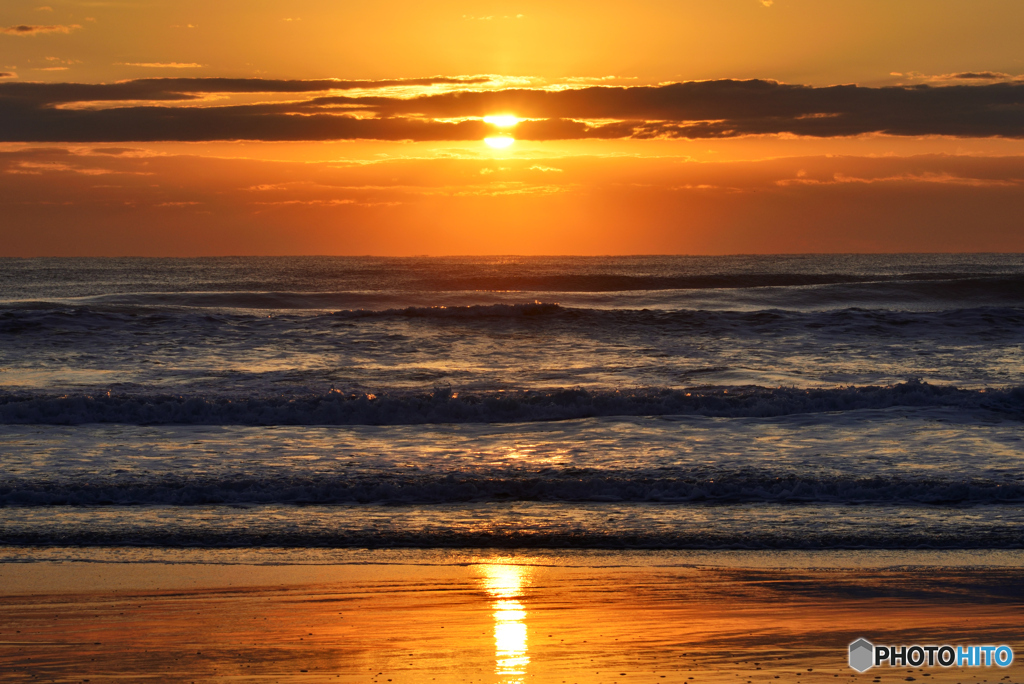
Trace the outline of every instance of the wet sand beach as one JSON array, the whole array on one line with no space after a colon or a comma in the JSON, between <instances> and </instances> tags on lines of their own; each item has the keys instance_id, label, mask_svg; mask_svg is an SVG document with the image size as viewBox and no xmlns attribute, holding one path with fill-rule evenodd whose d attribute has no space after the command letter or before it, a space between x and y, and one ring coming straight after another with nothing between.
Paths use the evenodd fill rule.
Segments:
<instances>
[{"instance_id":1,"label":"wet sand beach","mask_svg":"<svg viewBox=\"0 0 1024 684\"><path fill-rule=\"evenodd\" d=\"M523 682L816 682L833 681L1012 682L1024 679L1021 666L962 668L877 667L859 675L847 665L847 645L861 636L877 644L1009 644L1019 654L1024 578L1017 553L844 552L792 554L572 554L522 553L353 552L343 564L282 564L287 552L257 558L261 564L223 562L223 554L209 552L205 563L185 562L171 552L155 553L155 562L8 562L0 565L0 668L4 681L166 681Z\"/></svg>"}]
</instances>

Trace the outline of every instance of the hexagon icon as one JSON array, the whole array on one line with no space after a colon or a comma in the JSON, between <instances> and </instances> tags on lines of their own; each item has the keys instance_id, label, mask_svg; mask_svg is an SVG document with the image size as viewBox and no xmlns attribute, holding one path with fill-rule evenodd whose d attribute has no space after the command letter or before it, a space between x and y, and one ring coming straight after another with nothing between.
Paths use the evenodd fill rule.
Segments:
<instances>
[{"instance_id":1,"label":"hexagon icon","mask_svg":"<svg viewBox=\"0 0 1024 684\"><path fill-rule=\"evenodd\" d=\"M862 673L869 669L873 666L873 653L874 649L873 645L864 638L860 638L849 645L849 664L852 669Z\"/></svg>"}]
</instances>

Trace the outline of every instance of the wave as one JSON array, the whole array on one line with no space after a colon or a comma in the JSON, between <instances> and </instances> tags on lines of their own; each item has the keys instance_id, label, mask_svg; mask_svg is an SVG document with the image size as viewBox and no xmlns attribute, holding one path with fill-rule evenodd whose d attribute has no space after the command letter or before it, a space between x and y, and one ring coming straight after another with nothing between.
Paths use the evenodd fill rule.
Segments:
<instances>
[{"instance_id":1,"label":"wave","mask_svg":"<svg viewBox=\"0 0 1024 684\"><path fill-rule=\"evenodd\" d=\"M212 478L166 476L156 479L120 480L99 478L61 482L8 480L0 484L0 506L122 506L155 505L181 506L259 504L441 504L500 501L619 503L831 503L835 504L956 505L1016 504L1024 502L1024 483L986 479L806 476L793 473L751 472L708 475L704 473L621 472L569 469L563 471L525 472L459 473L416 475L385 473L355 477L319 474L290 475L272 474Z\"/></svg>"},{"instance_id":2,"label":"wave","mask_svg":"<svg viewBox=\"0 0 1024 684\"><path fill-rule=\"evenodd\" d=\"M0 545L19 547L139 547L232 549L251 548L340 549L344 548L377 549L411 548L420 549L535 549L582 550L586 549L635 550L833 550L856 549L902 550L927 549L1024 549L1018 534L989 528L982 532L972 529L961 533L931 534L927 532L819 534L803 537L774 533L722 534L714 531L671 534L643 532L619 535L598 530L469 532L396 531L387 535L361 530L315 533L295 530L270 532L237 530L214 532L198 536L190 530L136 530L124 531L86 530L70 532L0 530Z\"/></svg>"},{"instance_id":3,"label":"wave","mask_svg":"<svg viewBox=\"0 0 1024 684\"><path fill-rule=\"evenodd\" d=\"M0 300L0 306L14 310L91 308L95 310L154 311L185 309L294 310L364 310L376 311L518 303L525 299L555 300L582 308L590 301L607 308L713 309L804 309L821 310L850 307L921 309L968 308L972 306L1024 306L1024 274L983 275L959 273L936 273L864 276L841 274L742 274L667 276L587 274L439 279L409 284L410 289L358 290L272 290L273 283L246 283L251 289L197 291L133 292L62 298L29 298Z\"/></svg>"},{"instance_id":4,"label":"wave","mask_svg":"<svg viewBox=\"0 0 1024 684\"><path fill-rule=\"evenodd\" d=\"M448 319L453 318L474 319L549 316L564 313L568 310L555 303L545 303L537 301L531 303L509 304L502 303L485 305L410 307L381 310L366 310L362 309L333 312L334 317L342 319L383 318L399 317L404 318L431 318ZM592 311L589 313L598 314L602 312Z\"/></svg>"},{"instance_id":5,"label":"wave","mask_svg":"<svg viewBox=\"0 0 1024 684\"><path fill-rule=\"evenodd\" d=\"M152 309L134 310L96 306L64 307L38 303L0 310L0 335L46 334L56 331L80 333L111 333L140 330L151 332L164 331L169 334L179 333L182 328L200 328L212 331L225 328L240 329L269 334L298 327L328 328L339 320L347 320L392 318L477 319L549 316L565 312L558 304L534 302L530 303L457 306L430 306L393 308L380 310L368 309L341 310L330 314L310 316L285 314L271 317L242 313L221 311L156 310Z\"/></svg>"},{"instance_id":6,"label":"wave","mask_svg":"<svg viewBox=\"0 0 1024 684\"><path fill-rule=\"evenodd\" d=\"M393 425L439 423L490 423L562 420L606 416L696 415L730 417L770 417L797 414L887 408L897 406L940 406L994 411L1016 418L1024 417L1024 386L1004 389L967 390L913 380L890 386L843 387L827 389L765 388L755 387L682 391L671 389L600 390L575 389L505 391L466 394L442 386L429 393L382 392L378 395L337 391L305 396L250 396L145 394L79 394L41 395L21 393L0 393L0 424L51 424L62 425L96 423L228 425Z\"/></svg>"},{"instance_id":7,"label":"wave","mask_svg":"<svg viewBox=\"0 0 1024 684\"><path fill-rule=\"evenodd\" d=\"M500 303L469 305L438 305L375 309L358 308L311 315L284 313L271 316L239 312L179 310L150 311L106 309L101 307L53 307L0 309L0 335L49 334L56 331L87 334L146 331L179 334L184 329L200 329L212 333L228 329L268 335L300 329L328 330L342 323L395 319L434 321L451 323L537 321L573 326L621 326L702 332L728 331L755 334L775 330L805 333L880 334L909 336L1014 335L1024 334L1024 307L1002 307L988 306L930 311L911 311L853 308L818 311L757 310L641 309L611 309L570 307L556 303L536 301L525 303Z\"/></svg>"},{"instance_id":8,"label":"wave","mask_svg":"<svg viewBox=\"0 0 1024 684\"><path fill-rule=\"evenodd\" d=\"M785 288L845 284L908 284L925 283L930 287L993 291L1019 294L1019 288L1024 286L1024 275L1014 274L980 275L975 273L947 272L904 273L891 275L835 273L784 273L732 273L664 276L615 274L611 273L478 276L451 278L434 278L429 281L430 289L439 291L482 290L556 291L561 292L614 292L618 291L767 288Z\"/></svg>"},{"instance_id":9,"label":"wave","mask_svg":"<svg viewBox=\"0 0 1024 684\"><path fill-rule=\"evenodd\" d=\"M1008 549L1024 547L1019 531L1022 509L1014 506L973 508L969 516L936 515L930 507L809 505L799 508L762 503L743 507L714 506L602 505L522 505L499 512L472 504L435 507L351 506L231 506L64 509L43 508L24 510L0 509L5 524L0 527L0 544L14 546L102 546L347 548L544 548L561 549L641 548L658 549L725 549L962 548Z\"/></svg>"},{"instance_id":10,"label":"wave","mask_svg":"<svg viewBox=\"0 0 1024 684\"><path fill-rule=\"evenodd\" d=\"M759 334L768 330L829 331L842 333L921 335L927 336L981 333L987 336L1024 333L1024 308L1008 307L986 307L933 311L899 311L856 308L811 312L798 312L775 309L751 311L684 310L621 310L575 308L537 301L532 303L459 306L408 307L399 309L338 311L328 315L332 319L345 320L402 318L410 319L471 320L533 318L591 325L618 325L634 327L674 328L697 332L727 330Z\"/></svg>"}]
</instances>

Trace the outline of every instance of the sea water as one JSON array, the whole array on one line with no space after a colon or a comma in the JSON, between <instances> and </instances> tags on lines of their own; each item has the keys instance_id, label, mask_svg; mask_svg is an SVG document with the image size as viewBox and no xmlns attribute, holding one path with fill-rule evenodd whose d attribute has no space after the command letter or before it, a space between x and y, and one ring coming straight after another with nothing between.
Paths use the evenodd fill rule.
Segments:
<instances>
[{"instance_id":1,"label":"sea water","mask_svg":"<svg viewBox=\"0 0 1024 684\"><path fill-rule=\"evenodd\" d=\"M459 258L0 259L0 544L15 547L281 548L812 549L1012 549L1024 544L1024 255L835 255L831 256Z\"/></svg>"}]
</instances>

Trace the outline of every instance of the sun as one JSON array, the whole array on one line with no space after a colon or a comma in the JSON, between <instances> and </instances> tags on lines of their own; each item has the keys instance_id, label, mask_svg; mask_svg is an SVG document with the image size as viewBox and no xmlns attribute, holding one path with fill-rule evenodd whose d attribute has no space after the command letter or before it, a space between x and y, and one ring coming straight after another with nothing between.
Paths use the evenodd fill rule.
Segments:
<instances>
[{"instance_id":1,"label":"sun","mask_svg":"<svg viewBox=\"0 0 1024 684\"><path fill-rule=\"evenodd\" d=\"M483 117L483 122L500 129L504 129L511 128L517 125L520 121L518 117L512 114L496 114L494 115L488 115ZM484 142L489 146L496 149L502 149L507 148L515 142L514 138L503 132L497 135L485 138Z\"/></svg>"},{"instance_id":2,"label":"sun","mask_svg":"<svg viewBox=\"0 0 1024 684\"><path fill-rule=\"evenodd\" d=\"M500 128L509 128L514 126L521 120L514 115L506 114L500 115L490 115L483 118L484 122Z\"/></svg>"},{"instance_id":3,"label":"sun","mask_svg":"<svg viewBox=\"0 0 1024 684\"><path fill-rule=\"evenodd\" d=\"M490 147L498 149L503 149L509 147L515 142L514 138L507 136L497 136L495 137L489 137L484 139L484 142Z\"/></svg>"}]
</instances>

